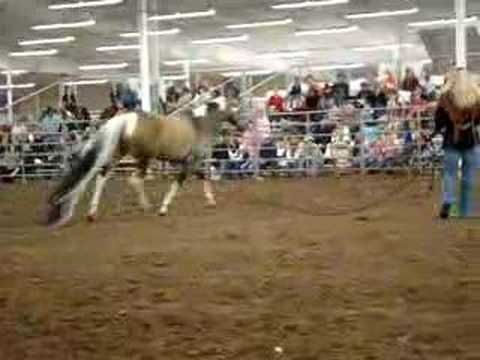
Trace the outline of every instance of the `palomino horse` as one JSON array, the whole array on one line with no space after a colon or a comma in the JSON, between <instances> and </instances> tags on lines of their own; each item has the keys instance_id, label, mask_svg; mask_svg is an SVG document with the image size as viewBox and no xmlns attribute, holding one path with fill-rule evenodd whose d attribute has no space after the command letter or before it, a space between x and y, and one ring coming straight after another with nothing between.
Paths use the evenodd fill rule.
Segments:
<instances>
[{"instance_id":1,"label":"palomino horse","mask_svg":"<svg viewBox=\"0 0 480 360\"><path fill-rule=\"evenodd\" d=\"M159 211L160 215L167 215L169 207L179 189L188 177L194 173L200 173L204 181L204 191L208 204L212 206L216 205L211 183L206 173L201 171L200 165L213 138L215 130L221 122L229 122L234 125L238 125L238 108L231 102L222 97L216 99L194 110L193 114L185 114L177 119L131 112L119 114L105 123L94 136L83 147L66 173L49 198L48 203L47 224L56 227L66 224L72 217L80 196L85 190L88 183L96 176L96 184L88 215L89 220L95 220L102 193L115 162L128 154L137 160L136 170L129 179L130 184L138 196L140 205L147 211L151 207L144 190L144 180L149 162L153 159L161 159L181 163L181 169L165 198Z\"/></svg>"}]
</instances>

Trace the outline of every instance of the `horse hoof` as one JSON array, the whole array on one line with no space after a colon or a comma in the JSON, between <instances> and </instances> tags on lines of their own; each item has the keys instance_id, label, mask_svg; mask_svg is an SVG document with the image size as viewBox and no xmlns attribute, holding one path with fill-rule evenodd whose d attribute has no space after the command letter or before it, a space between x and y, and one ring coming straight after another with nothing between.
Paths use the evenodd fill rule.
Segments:
<instances>
[{"instance_id":1,"label":"horse hoof","mask_svg":"<svg viewBox=\"0 0 480 360\"><path fill-rule=\"evenodd\" d=\"M89 214L86 218L89 223L94 223L97 219L96 215Z\"/></svg>"},{"instance_id":2,"label":"horse hoof","mask_svg":"<svg viewBox=\"0 0 480 360\"><path fill-rule=\"evenodd\" d=\"M167 216L168 213L167 210L160 210L158 213L159 216L163 217Z\"/></svg>"},{"instance_id":3,"label":"horse hoof","mask_svg":"<svg viewBox=\"0 0 480 360\"><path fill-rule=\"evenodd\" d=\"M208 202L206 205L207 208L215 208L217 205L217 203L213 201L214 202Z\"/></svg>"}]
</instances>

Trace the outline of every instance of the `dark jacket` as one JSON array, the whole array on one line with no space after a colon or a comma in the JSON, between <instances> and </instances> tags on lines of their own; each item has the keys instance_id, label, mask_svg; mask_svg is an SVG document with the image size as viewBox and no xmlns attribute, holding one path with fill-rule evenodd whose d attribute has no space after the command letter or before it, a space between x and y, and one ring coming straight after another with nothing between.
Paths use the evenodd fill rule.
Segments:
<instances>
[{"instance_id":1,"label":"dark jacket","mask_svg":"<svg viewBox=\"0 0 480 360\"><path fill-rule=\"evenodd\" d=\"M476 126L480 125L480 112L478 108L470 109L458 109L448 95L444 95L440 100L435 115L435 130L433 134L442 133L444 137L444 148L453 148L459 150L465 150L472 149L478 142L478 136Z\"/></svg>"}]
</instances>

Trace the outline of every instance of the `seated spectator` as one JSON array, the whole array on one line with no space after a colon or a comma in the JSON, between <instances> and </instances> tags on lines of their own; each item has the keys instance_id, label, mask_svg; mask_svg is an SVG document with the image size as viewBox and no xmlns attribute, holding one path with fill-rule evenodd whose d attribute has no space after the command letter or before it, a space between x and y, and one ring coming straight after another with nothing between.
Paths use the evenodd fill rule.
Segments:
<instances>
[{"instance_id":1,"label":"seated spectator","mask_svg":"<svg viewBox=\"0 0 480 360\"><path fill-rule=\"evenodd\" d=\"M432 80L431 74L427 71L426 71L420 82L420 84L423 90L423 96L427 101L431 101L435 100L436 96L436 86L434 82Z\"/></svg>"},{"instance_id":2,"label":"seated spectator","mask_svg":"<svg viewBox=\"0 0 480 360\"><path fill-rule=\"evenodd\" d=\"M385 76L382 80L380 88L381 87L382 88L388 98L391 94L396 94L398 90L398 82L397 78L394 73L390 70L387 70Z\"/></svg>"},{"instance_id":3,"label":"seated spectator","mask_svg":"<svg viewBox=\"0 0 480 360\"><path fill-rule=\"evenodd\" d=\"M308 88L307 93L305 99L305 109L308 110L315 110L319 109L320 99L320 94L321 92L319 87L312 75L308 75L306 79L306 81Z\"/></svg>"},{"instance_id":4,"label":"seated spectator","mask_svg":"<svg viewBox=\"0 0 480 360\"><path fill-rule=\"evenodd\" d=\"M376 105L376 100L377 102L376 96L369 83L367 82L362 82L361 84L361 88L357 96L359 100L363 100L364 104L370 108L374 108Z\"/></svg>"},{"instance_id":5,"label":"seated spectator","mask_svg":"<svg viewBox=\"0 0 480 360\"><path fill-rule=\"evenodd\" d=\"M231 138L228 142L227 148L228 152L228 158L229 160L226 165L226 171L229 177L236 177L241 169L246 160L247 160L248 156L240 142L240 138Z\"/></svg>"},{"instance_id":6,"label":"seated spectator","mask_svg":"<svg viewBox=\"0 0 480 360\"><path fill-rule=\"evenodd\" d=\"M262 170L274 169L278 166L276 161L277 155L276 145L275 141L271 138L267 138L262 144L260 151L261 166L260 166Z\"/></svg>"},{"instance_id":7,"label":"seated spectator","mask_svg":"<svg viewBox=\"0 0 480 360\"><path fill-rule=\"evenodd\" d=\"M406 74L401 86L401 89L405 91L413 92L420 84L412 68L407 68L406 70Z\"/></svg>"},{"instance_id":8,"label":"seated spectator","mask_svg":"<svg viewBox=\"0 0 480 360\"><path fill-rule=\"evenodd\" d=\"M345 103L349 97L350 93L350 87L347 80L345 73L341 72L337 74L337 79L336 83L333 85L333 91L335 100L335 104L338 108L339 107L345 104Z\"/></svg>"},{"instance_id":9,"label":"seated spectator","mask_svg":"<svg viewBox=\"0 0 480 360\"><path fill-rule=\"evenodd\" d=\"M278 87L273 90L273 94L270 97L267 102L267 106L270 111L275 112L284 112L285 110L285 101L283 97L279 95Z\"/></svg>"},{"instance_id":10,"label":"seated spectator","mask_svg":"<svg viewBox=\"0 0 480 360\"><path fill-rule=\"evenodd\" d=\"M293 110L300 109L304 106L304 103L306 91L306 87L301 81L300 77L296 76L293 83L289 88L287 94L287 104L289 108Z\"/></svg>"}]
</instances>

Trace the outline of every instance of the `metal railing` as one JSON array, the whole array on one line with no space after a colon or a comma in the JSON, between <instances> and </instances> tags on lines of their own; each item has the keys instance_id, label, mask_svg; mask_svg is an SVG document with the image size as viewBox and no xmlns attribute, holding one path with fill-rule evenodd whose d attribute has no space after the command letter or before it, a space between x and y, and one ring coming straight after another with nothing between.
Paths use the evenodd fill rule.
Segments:
<instances>
[{"instance_id":1,"label":"metal railing","mask_svg":"<svg viewBox=\"0 0 480 360\"><path fill-rule=\"evenodd\" d=\"M205 160L205 164L216 177L228 177L274 175L292 175L307 176L330 172L357 172L411 170L420 170L439 165L442 154L440 144L425 141L432 128L432 118L430 113L415 112L407 108L386 108L325 111L308 111L268 114L269 120L263 126L256 122L243 133L226 130L211 148L211 157ZM96 128L91 122L67 121L55 132L45 132L36 124L18 125L10 131L0 132L0 177L29 179L40 178L50 178L60 175L68 165L69 156L81 146L83 140L95 132ZM168 175L176 171L175 167L163 162L152 165L151 171L159 175ZM119 162L117 172L131 171L134 163L128 159Z\"/></svg>"}]
</instances>

